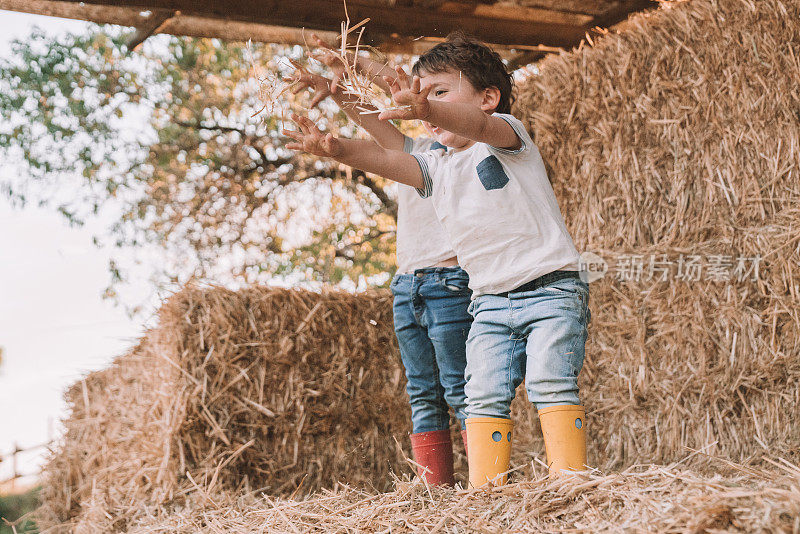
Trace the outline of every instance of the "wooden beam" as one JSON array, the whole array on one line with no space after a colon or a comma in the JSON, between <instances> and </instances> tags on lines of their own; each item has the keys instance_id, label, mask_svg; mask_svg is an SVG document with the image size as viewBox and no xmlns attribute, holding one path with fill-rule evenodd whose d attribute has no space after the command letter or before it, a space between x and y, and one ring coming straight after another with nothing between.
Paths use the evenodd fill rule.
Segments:
<instances>
[{"instance_id":1,"label":"wooden beam","mask_svg":"<svg viewBox=\"0 0 800 534\"><path fill-rule=\"evenodd\" d=\"M126 44L129 51L135 51L147 38L155 33L159 33L166 23L178 13L176 12L159 10L151 13L146 23L138 26L134 35L129 38Z\"/></svg>"},{"instance_id":2,"label":"wooden beam","mask_svg":"<svg viewBox=\"0 0 800 534\"><path fill-rule=\"evenodd\" d=\"M99 5L80 5L79 3L48 0L0 0L0 10L7 10L54 17L82 20L104 24L116 24L124 26L137 26L145 22L146 18L140 15L141 10L133 8L126 8L110 7Z\"/></svg>"},{"instance_id":3,"label":"wooden beam","mask_svg":"<svg viewBox=\"0 0 800 534\"><path fill-rule=\"evenodd\" d=\"M415 55L420 55L429 50L437 44L445 40L441 38L434 38L414 39L389 37L380 40L377 48L381 51L387 53L401 53ZM557 47L550 47L542 45L534 46L511 46L492 43L486 43L504 59L511 60L526 53L528 57L540 58L550 53L563 51L564 49Z\"/></svg>"},{"instance_id":4,"label":"wooden beam","mask_svg":"<svg viewBox=\"0 0 800 534\"><path fill-rule=\"evenodd\" d=\"M470 14L487 19L510 20L520 20L550 24L559 24L573 26L585 26L593 21L594 17L590 15L568 13L547 9L526 7L507 1L500 1L490 4L467 4L462 2L450 1L444 3L437 9L442 12L463 15Z\"/></svg>"},{"instance_id":5,"label":"wooden beam","mask_svg":"<svg viewBox=\"0 0 800 534\"><path fill-rule=\"evenodd\" d=\"M363 0L350 0L347 5L351 23L370 17L367 33L371 35L385 35L443 37L453 30L460 29L484 41L507 45L534 45L545 44L551 46L570 47L580 42L586 30L586 26L511 18L507 14L500 18L496 13L491 16L481 16L474 13L456 14L410 7L370 3ZM133 8L143 10L167 9L180 12L185 15L235 21L320 30L337 31L344 16L342 0L323 0L292 2L280 0L240 0L234 3L225 3L212 0L85 0L85 4Z\"/></svg>"},{"instance_id":6,"label":"wooden beam","mask_svg":"<svg viewBox=\"0 0 800 534\"><path fill-rule=\"evenodd\" d=\"M532 52L518 59L519 62L544 52L568 48L580 42L586 32L597 25L608 26L625 18L629 11L657 6L657 1L631 0L616 3L615 8L596 18L582 14L558 13L554 9L522 8L503 2L491 4L464 1L438 0L424 4L445 10L433 12L414 6L414 0L395 0L395 7L368 4L363 0L349 0L348 7L352 24L374 14L371 9L379 10L379 19L373 18L367 25L370 44L387 52L420 54L442 40L451 28L460 27L489 43L507 58L511 49ZM152 0L90 0L82 2L71 0L0 0L0 9L134 27L140 29L130 45L150 34L163 33L238 41L249 40L290 45L304 45L309 34L302 26L321 34L328 41L337 38L344 13L339 0L306 0L290 9L284 6L275 14L268 9L277 0L245 0L246 5L230 4L231 14L223 6L215 16L218 3L210 0L169 0L163 3ZM160 8L166 4L200 6L191 12ZM406 25L402 17L411 14L428 22ZM288 25L264 24L264 20L284 20ZM244 8L257 4L262 7L253 15ZM562 32L559 39L547 33L548 27ZM536 17L548 22L534 23L527 19ZM231 19L232 16L249 17L251 21ZM450 19L447 24L437 24L443 17ZM159 22L161 18L170 13L175 14Z\"/></svg>"},{"instance_id":7,"label":"wooden beam","mask_svg":"<svg viewBox=\"0 0 800 534\"><path fill-rule=\"evenodd\" d=\"M180 13L176 13L153 31L153 34L167 34L211 38L233 41L247 41L293 45L305 45L309 34L301 29L189 16ZM0 10L10 10L55 17L85 20L101 24L111 24L134 27L140 27L153 16L147 16L147 12L136 8L108 7L93 5L84 5L56 0L0 0ZM428 50L443 39L416 39L377 35L374 40L378 48L384 52L418 55ZM339 37L339 32L318 31L321 37L331 43ZM503 56L511 56L508 48L501 45L492 45Z\"/></svg>"},{"instance_id":8,"label":"wooden beam","mask_svg":"<svg viewBox=\"0 0 800 534\"><path fill-rule=\"evenodd\" d=\"M620 2L614 7L592 21L591 27L609 28L627 19L632 13L654 8L658 7L659 2L654 0L627 0L629 1Z\"/></svg>"},{"instance_id":9,"label":"wooden beam","mask_svg":"<svg viewBox=\"0 0 800 534\"><path fill-rule=\"evenodd\" d=\"M260 24L235 22L176 14L154 30L154 34L163 33L196 37L218 38L235 41L248 41L296 45L304 44L302 29L271 26ZM8 10L64 18L83 20L100 24L112 24L139 28L149 20L146 11L137 8L109 7L94 5L80 5L79 3L54 0L0 0L0 10ZM333 40L339 36L338 32L318 32L324 39Z\"/></svg>"},{"instance_id":10,"label":"wooden beam","mask_svg":"<svg viewBox=\"0 0 800 534\"><path fill-rule=\"evenodd\" d=\"M548 52L527 51L510 58L508 62L508 70L512 71L538 61L548 54Z\"/></svg>"},{"instance_id":11,"label":"wooden beam","mask_svg":"<svg viewBox=\"0 0 800 534\"><path fill-rule=\"evenodd\" d=\"M313 45L310 41L310 32L294 27L286 27L244 22L221 20L180 14L170 20L160 29L159 33L164 33L197 37L216 38L232 41L248 41L280 44L287 45ZM340 32L316 31L323 39L329 42L334 42L339 36Z\"/></svg>"}]
</instances>

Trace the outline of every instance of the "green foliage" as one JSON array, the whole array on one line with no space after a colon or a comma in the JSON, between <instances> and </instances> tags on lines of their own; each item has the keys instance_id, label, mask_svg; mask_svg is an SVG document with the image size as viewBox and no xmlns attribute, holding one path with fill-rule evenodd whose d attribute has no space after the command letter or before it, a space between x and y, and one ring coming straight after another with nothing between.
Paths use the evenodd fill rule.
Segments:
<instances>
[{"instance_id":1,"label":"green foliage","mask_svg":"<svg viewBox=\"0 0 800 534\"><path fill-rule=\"evenodd\" d=\"M128 34L115 27L96 27L86 35L68 35L55 39L37 30L28 39L13 43L13 57L0 61L0 113L8 119L0 127L0 158L23 161L27 178L0 183L5 196L16 204L34 201L54 207L74 224L80 224L109 204L120 211L108 234L117 247L157 244L166 251L156 283L182 282L189 278L255 282L282 274L298 281L309 280L337 283L343 280L364 281L394 268L394 233L396 206L382 179L286 151L278 131L291 110L303 113L308 95L291 95L264 120L251 117L260 107L245 45L216 40L158 36L147 41L141 53L129 53L123 44ZM254 47L256 62L284 77L292 71L285 58L302 59L302 49L263 45ZM324 105L316 118L342 136L357 134L337 109ZM112 261L110 296L127 275Z\"/></svg>"},{"instance_id":2,"label":"green foliage","mask_svg":"<svg viewBox=\"0 0 800 534\"><path fill-rule=\"evenodd\" d=\"M36 509L40 505L39 496L40 488L36 487L24 493L9 495L0 495L0 534L11 534L14 532L21 534L33 534L39 531L32 520L25 519L15 524L13 528L5 522L14 523L20 518Z\"/></svg>"}]
</instances>

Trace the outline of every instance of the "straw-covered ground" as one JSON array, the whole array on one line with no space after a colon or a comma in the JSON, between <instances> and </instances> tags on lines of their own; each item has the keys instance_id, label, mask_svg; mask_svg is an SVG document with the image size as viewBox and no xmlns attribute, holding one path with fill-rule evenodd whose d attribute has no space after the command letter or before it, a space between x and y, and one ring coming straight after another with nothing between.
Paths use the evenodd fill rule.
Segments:
<instances>
[{"instance_id":1,"label":"straw-covered ground","mask_svg":"<svg viewBox=\"0 0 800 534\"><path fill-rule=\"evenodd\" d=\"M654 14L636 16L621 33L607 35L591 46L545 59L518 89L516 113L527 120L548 166L559 205L579 249L596 252L616 265L606 277L591 284L591 321L581 385L587 416L590 462L598 471L579 480L550 482L540 479L543 451L537 417L520 396L514 403L514 483L493 493L433 490L394 479L408 475L409 408L392 328L391 295L382 292L359 295L252 287L238 291L188 286L161 307L158 326L113 366L74 385L67 394L72 410L64 437L46 468L39 523L54 532L164 531L493 531L612 530L698 532L720 530L799 532L800 428L795 422L800 395L800 0L694 0L666 4ZM457 450L459 477L465 476L463 451Z\"/></svg>"},{"instance_id":2,"label":"straw-covered ground","mask_svg":"<svg viewBox=\"0 0 800 534\"><path fill-rule=\"evenodd\" d=\"M191 506L172 512L148 510L131 526L130 533L259 532L497 532L588 532L611 531L644 532L800 532L800 471L789 465L781 465L783 475L779 477L745 469L734 475L699 476L696 472L676 466L633 466L622 472L604 475L597 472L554 481L539 477L487 491L444 490L427 487L417 479L412 483L399 481L393 491L377 494L344 487L322 492L307 500L288 500L253 494L234 499L223 495L221 502L206 494L194 495ZM737 472L728 465L726 471Z\"/></svg>"}]
</instances>

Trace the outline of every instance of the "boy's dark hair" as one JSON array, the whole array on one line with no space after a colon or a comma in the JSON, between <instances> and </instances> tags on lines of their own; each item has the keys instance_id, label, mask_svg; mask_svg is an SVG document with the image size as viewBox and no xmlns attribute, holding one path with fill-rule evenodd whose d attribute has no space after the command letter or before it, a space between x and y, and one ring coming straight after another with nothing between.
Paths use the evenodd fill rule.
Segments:
<instances>
[{"instance_id":1,"label":"boy's dark hair","mask_svg":"<svg viewBox=\"0 0 800 534\"><path fill-rule=\"evenodd\" d=\"M483 43L460 32L453 32L447 36L446 41L440 43L421 55L412 68L412 75L419 76L420 72L437 73L450 69L462 73L476 89L481 90L491 87L496 87L500 92L500 101L494 111L507 114L511 112L513 77L507 70L500 56Z\"/></svg>"}]
</instances>

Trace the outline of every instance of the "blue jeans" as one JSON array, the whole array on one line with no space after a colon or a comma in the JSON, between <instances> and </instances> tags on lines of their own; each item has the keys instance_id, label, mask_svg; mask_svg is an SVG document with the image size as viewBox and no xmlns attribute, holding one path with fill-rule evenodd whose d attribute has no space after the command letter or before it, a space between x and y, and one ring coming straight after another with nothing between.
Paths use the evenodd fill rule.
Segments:
<instances>
[{"instance_id":1,"label":"blue jeans","mask_svg":"<svg viewBox=\"0 0 800 534\"><path fill-rule=\"evenodd\" d=\"M407 379L407 390L410 400L414 433L447 429L449 425L449 404L464 429L466 402L464 392L466 356L466 341L473 319L467 311L472 293L468 286L468 275L459 267L420 268L412 274L397 274L390 283L393 295L394 326Z\"/></svg>"},{"instance_id":2,"label":"blue jeans","mask_svg":"<svg viewBox=\"0 0 800 534\"><path fill-rule=\"evenodd\" d=\"M558 405L580 405L577 378L583 364L588 324L592 317L588 307L589 285L579 279L568 278L551 282L532 291L512 292L505 296L487 294L476 297L468 309L475 319L467 342L466 392L468 417L510 417L510 405L516 389L524 379L528 398L538 409Z\"/></svg>"}]
</instances>

